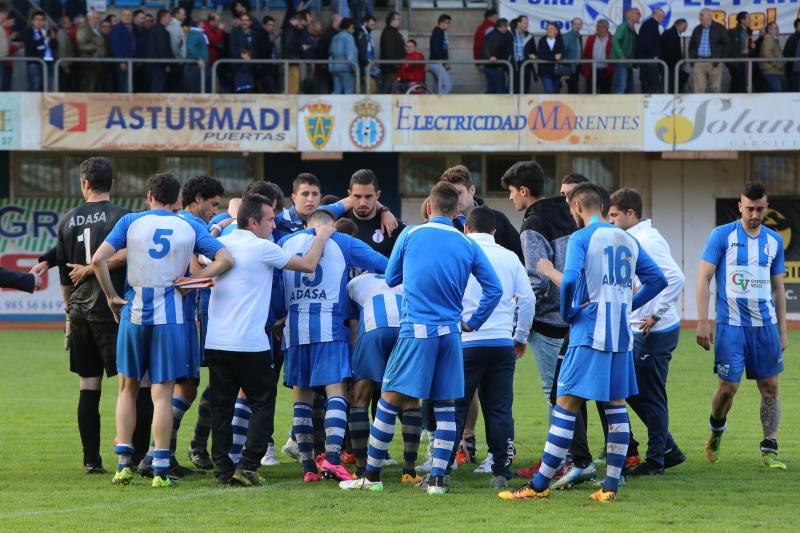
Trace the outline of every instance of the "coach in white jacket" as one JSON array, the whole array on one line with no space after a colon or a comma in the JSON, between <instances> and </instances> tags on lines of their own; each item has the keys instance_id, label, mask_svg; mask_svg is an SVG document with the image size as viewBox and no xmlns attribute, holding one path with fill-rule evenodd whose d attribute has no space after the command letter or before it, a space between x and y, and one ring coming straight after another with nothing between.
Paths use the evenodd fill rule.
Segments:
<instances>
[{"instance_id":1,"label":"coach in white jacket","mask_svg":"<svg viewBox=\"0 0 800 533\"><path fill-rule=\"evenodd\" d=\"M466 219L465 229L467 237L477 242L494 268L503 289L503 296L494 311L479 330L461 333L464 356L465 389L463 398L456 401L456 445L461 439L469 404L477 389L484 417L489 451L493 457L491 486L496 488L507 487L512 474L509 469L513 454L514 424L512 413L513 393L513 381L516 359L524 355L534 313L535 299L526 271L517 255L496 243L494 237L496 220L493 211L486 207L475 207ZM476 310L482 295L481 285L471 275L462 301L463 307L462 321L467 322ZM457 445L450 459L454 459ZM515 328L514 323L515 313L517 317Z\"/></svg>"},{"instance_id":2,"label":"coach in white jacket","mask_svg":"<svg viewBox=\"0 0 800 533\"><path fill-rule=\"evenodd\" d=\"M658 296L642 307L630 314L630 324L634 331L634 358L639 395L628 398L628 403L648 428L648 446L646 460L630 471L627 475L659 475L664 473L664 469L685 462L685 457L675 443L668 429L668 407L666 384L670 360L679 340L680 322L676 306L686 278L672 257L669 246L664 238L652 225L652 220L642 218L642 198L636 190L624 187L612 195L609 216L611 222L632 234L663 272L669 284Z\"/></svg>"}]
</instances>

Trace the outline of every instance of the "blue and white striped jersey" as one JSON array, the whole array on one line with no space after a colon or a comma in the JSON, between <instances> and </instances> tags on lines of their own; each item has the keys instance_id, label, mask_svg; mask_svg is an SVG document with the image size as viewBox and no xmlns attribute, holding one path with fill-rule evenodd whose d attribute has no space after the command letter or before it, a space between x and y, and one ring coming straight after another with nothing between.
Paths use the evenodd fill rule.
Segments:
<instances>
[{"instance_id":1,"label":"blue and white striped jersey","mask_svg":"<svg viewBox=\"0 0 800 533\"><path fill-rule=\"evenodd\" d=\"M648 300L656 295L666 284L666 280L658 267L641 247L636 239L624 230L610 224L598 221L572 234L568 243L561 295L563 309L565 302L579 309L570 319L570 346L590 346L595 350L609 352L626 352L632 349L633 339L628 320L629 312L634 308L633 277L635 273L644 286L650 285L648 293L653 292L653 286L658 289L647 297ZM577 281L575 288L567 287L566 279ZM585 303L589 304L583 308L579 306Z\"/></svg>"},{"instance_id":2,"label":"blue and white striped jersey","mask_svg":"<svg viewBox=\"0 0 800 533\"><path fill-rule=\"evenodd\" d=\"M283 209L278 215L275 220L276 230L284 235L290 235L303 230L305 227L305 223L293 204L289 209ZM328 205L320 205L319 209L329 211L337 219L341 218L345 212L345 207L341 201Z\"/></svg>"},{"instance_id":3,"label":"blue and white striped jersey","mask_svg":"<svg viewBox=\"0 0 800 533\"><path fill-rule=\"evenodd\" d=\"M388 260L360 240L336 232L325 244L323 255L315 272L311 274L283 270L285 302L288 314L284 330L284 347L340 340L350 340L350 331L345 322L349 315L349 300L347 294L350 267L357 267L371 272L384 273ZM311 248L316 232L312 229L298 232L281 240L280 245L290 254L303 256Z\"/></svg>"},{"instance_id":4,"label":"blue and white striped jersey","mask_svg":"<svg viewBox=\"0 0 800 533\"><path fill-rule=\"evenodd\" d=\"M762 326L778 323L772 293L771 276L781 275L785 272L784 257L784 245L781 237L777 233L762 225L758 236L750 237L742 226L741 221L737 221L717 227L711 232L702 256L703 260L715 266L716 294L716 319L718 323L736 326Z\"/></svg>"},{"instance_id":5,"label":"blue and white striped jersey","mask_svg":"<svg viewBox=\"0 0 800 533\"><path fill-rule=\"evenodd\" d=\"M359 310L359 325L358 332L359 336L366 332L372 331L379 328L400 328L400 312L403 300L403 286L389 287L385 281L385 276L379 274L365 273L354 278L348 284L347 291L351 300Z\"/></svg>"},{"instance_id":6,"label":"blue and white striped jersey","mask_svg":"<svg viewBox=\"0 0 800 533\"><path fill-rule=\"evenodd\" d=\"M210 289L197 289L199 290L187 292L183 297L183 313L184 321L195 321L198 305L198 298L201 308L205 304L204 311L207 315L207 307L210 296ZM192 222L205 229L208 230L206 222L201 218L196 216L190 212L182 209L177 215L188 221ZM188 267L185 275L191 275Z\"/></svg>"},{"instance_id":7,"label":"blue and white striped jersey","mask_svg":"<svg viewBox=\"0 0 800 533\"><path fill-rule=\"evenodd\" d=\"M175 280L185 275L193 254L201 254L211 258L224 246L211 236L204 227L165 210L152 210L129 214L120 219L106 239L116 250L127 248L127 273L125 297L128 301L121 313L122 317L137 325L183 324L183 296L173 286Z\"/></svg>"}]
</instances>

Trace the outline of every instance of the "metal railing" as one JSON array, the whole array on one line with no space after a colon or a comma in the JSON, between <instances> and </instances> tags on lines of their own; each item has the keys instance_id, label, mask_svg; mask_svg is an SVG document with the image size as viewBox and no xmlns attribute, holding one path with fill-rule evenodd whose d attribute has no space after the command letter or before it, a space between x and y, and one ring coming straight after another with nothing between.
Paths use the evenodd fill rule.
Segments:
<instances>
[{"instance_id":1,"label":"metal railing","mask_svg":"<svg viewBox=\"0 0 800 533\"><path fill-rule=\"evenodd\" d=\"M60 75L59 68L63 63L109 63L118 65L127 64L127 76L128 88L127 93L133 92L133 64L165 64L169 65L178 64L188 64L197 66L201 69L200 84L200 90L204 94L206 85L205 74L206 66L200 67L197 60L191 59L164 59L142 58L96 58L74 57L66 57L56 60L54 74L55 82L54 86L57 93L59 90Z\"/></svg>"},{"instance_id":2,"label":"metal railing","mask_svg":"<svg viewBox=\"0 0 800 533\"><path fill-rule=\"evenodd\" d=\"M426 72L428 71L427 66L435 64L444 65L462 64L471 65L501 65L507 68L509 76L509 94L514 94L514 70L510 61L506 60L429 60L401 60L376 60L370 61L367 65L367 72L370 72L373 66L388 65L421 64L426 65ZM432 73L437 80L437 94L441 94L442 88L442 77ZM368 93L371 91L368 86Z\"/></svg>"},{"instance_id":3,"label":"metal railing","mask_svg":"<svg viewBox=\"0 0 800 533\"><path fill-rule=\"evenodd\" d=\"M789 63L800 62L800 58L794 57L786 58L788 57L764 58L762 57L754 58L691 58L683 59L677 62L674 69L675 83L673 94L677 95L680 94L679 90L680 72L684 65L690 65L698 63L723 63L727 64L736 63L743 63L749 66L747 69L747 79L746 86L748 95L753 92L753 63Z\"/></svg>"},{"instance_id":4,"label":"metal railing","mask_svg":"<svg viewBox=\"0 0 800 533\"><path fill-rule=\"evenodd\" d=\"M212 85L211 89L212 93L216 93L218 86L218 78L217 73L219 64L233 64L231 65L243 64L252 66L261 64L272 65L283 65L284 69L284 89L283 94L289 94L289 77L288 75L289 67L293 65L299 66L306 65L323 65L328 66L332 64L344 64L354 66L356 94L360 94L361 73L357 63L350 60L308 60L304 59L300 60L296 59L252 59L248 60L242 59L223 58L216 61L212 66Z\"/></svg>"},{"instance_id":5,"label":"metal railing","mask_svg":"<svg viewBox=\"0 0 800 533\"><path fill-rule=\"evenodd\" d=\"M669 93L668 82L668 76L669 68L665 61L658 59L640 59L636 60L624 59L564 59L557 61L550 61L538 59L530 59L523 62L520 68L520 76L526 80L526 70L529 66L541 64L552 65L568 65L575 64L579 66L585 64L589 64L592 72L591 81L592 95L597 95L597 78L595 65L599 64L603 65L616 64L626 65L632 67L639 64L655 64L660 66L663 73L663 89L664 93Z\"/></svg>"},{"instance_id":6,"label":"metal railing","mask_svg":"<svg viewBox=\"0 0 800 533\"><path fill-rule=\"evenodd\" d=\"M27 68L27 62L39 62L42 66L43 93L44 92L48 91L49 73L48 74L47 62L38 57L16 56L3 56L0 60L0 62L8 61L25 63ZM57 77L57 70L56 75Z\"/></svg>"}]
</instances>

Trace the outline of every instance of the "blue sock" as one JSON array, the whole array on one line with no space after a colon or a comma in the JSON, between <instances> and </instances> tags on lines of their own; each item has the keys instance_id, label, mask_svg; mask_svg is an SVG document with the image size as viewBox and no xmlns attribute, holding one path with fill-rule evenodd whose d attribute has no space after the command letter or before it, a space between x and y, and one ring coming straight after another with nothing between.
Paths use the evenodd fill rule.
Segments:
<instances>
[{"instance_id":1,"label":"blue sock","mask_svg":"<svg viewBox=\"0 0 800 533\"><path fill-rule=\"evenodd\" d=\"M305 472L317 472L317 468L313 456L313 436L312 407L310 404L302 402L294 402L293 433L298 446L301 462Z\"/></svg>"},{"instance_id":2,"label":"blue sock","mask_svg":"<svg viewBox=\"0 0 800 533\"><path fill-rule=\"evenodd\" d=\"M237 398L235 404L234 415L231 422L232 436L232 444L229 452L229 456L234 465L238 466L241 460L243 448L247 439L250 418L252 413L249 404L245 398Z\"/></svg>"},{"instance_id":3,"label":"blue sock","mask_svg":"<svg viewBox=\"0 0 800 533\"><path fill-rule=\"evenodd\" d=\"M381 398L378 403L375 417L370 432L366 470L367 474L375 480L379 479L383 464L388 452L394 434L396 419L400 409L390 404Z\"/></svg>"},{"instance_id":4,"label":"blue sock","mask_svg":"<svg viewBox=\"0 0 800 533\"><path fill-rule=\"evenodd\" d=\"M177 444L177 434L180 428L181 422L184 415L191 405L187 400L174 394L171 401L172 406L173 420L172 435L170 443L170 450L173 456L174 456Z\"/></svg>"},{"instance_id":5,"label":"blue sock","mask_svg":"<svg viewBox=\"0 0 800 533\"><path fill-rule=\"evenodd\" d=\"M403 441L404 441L404 469L409 471L414 470L418 455L422 425L422 417L420 407L407 410L402 412L401 416Z\"/></svg>"},{"instance_id":6,"label":"blue sock","mask_svg":"<svg viewBox=\"0 0 800 533\"><path fill-rule=\"evenodd\" d=\"M198 416L194 431L194 435L190 444L191 450L207 450L207 444L211 428L210 393L209 387L206 387L200 398L198 405Z\"/></svg>"},{"instance_id":7,"label":"blue sock","mask_svg":"<svg viewBox=\"0 0 800 533\"><path fill-rule=\"evenodd\" d=\"M154 477L157 476L161 477L162 479L166 479L170 466L170 461L171 451L168 449L163 449L155 448L153 456L153 471Z\"/></svg>"},{"instance_id":8,"label":"blue sock","mask_svg":"<svg viewBox=\"0 0 800 533\"><path fill-rule=\"evenodd\" d=\"M369 413L367 407L351 407L350 412L349 428L350 432L350 451L356 458L360 462L366 460L367 454L367 445L370 433Z\"/></svg>"},{"instance_id":9,"label":"blue sock","mask_svg":"<svg viewBox=\"0 0 800 533\"><path fill-rule=\"evenodd\" d=\"M338 396L331 396L327 402L324 421L325 425L326 440L325 447L325 460L334 465L341 465L341 449L344 444L345 434L347 430L347 420L348 402L344 397Z\"/></svg>"},{"instance_id":10,"label":"blue sock","mask_svg":"<svg viewBox=\"0 0 800 533\"><path fill-rule=\"evenodd\" d=\"M607 448L606 452L607 458L606 476L603 485L603 492L617 492L619 480L621 473L626 461L626 457L630 436L630 429L628 415L625 405L612 405L608 404L605 410L608 424L608 431Z\"/></svg>"},{"instance_id":11,"label":"blue sock","mask_svg":"<svg viewBox=\"0 0 800 533\"><path fill-rule=\"evenodd\" d=\"M444 476L453 449L456 436L455 413L455 407L453 403L440 402L436 401L434 404L434 415L436 423L436 427L432 461L431 475L435 477L438 476Z\"/></svg>"},{"instance_id":12,"label":"blue sock","mask_svg":"<svg viewBox=\"0 0 800 533\"><path fill-rule=\"evenodd\" d=\"M709 420L709 426L711 431L714 435L718 437L723 434L727 427L727 421L726 416L720 420L716 420L712 415Z\"/></svg>"},{"instance_id":13,"label":"blue sock","mask_svg":"<svg viewBox=\"0 0 800 533\"><path fill-rule=\"evenodd\" d=\"M134 447L130 444L118 444L114 446L114 452L118 457L118 464L117 471L120 472L126 467L130 467L131 458L134 451Z\"/></svg>"},{"instance_id":14,"label":"blue sock","mask_svg":"<svg viewBox=\"0 0 800 533\"><path fill-rule=\"evenodd\" d=\"M552 423L547 437L547 441L542 456L542 463L531 484L535 491L541 492L548 488L553 475L562 465L566 457L573 438L576 415L556 405L552 411Z\"/></svg>"}]
</instances>

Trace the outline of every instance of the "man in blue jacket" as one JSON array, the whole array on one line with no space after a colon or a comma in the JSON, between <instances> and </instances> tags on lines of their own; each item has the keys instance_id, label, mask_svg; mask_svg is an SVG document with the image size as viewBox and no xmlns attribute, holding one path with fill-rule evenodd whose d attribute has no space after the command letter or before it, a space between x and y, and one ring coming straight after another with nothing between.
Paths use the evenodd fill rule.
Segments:
<instances>
[{"instance_id":1,"label":"man in blue jacket","mask_svg":"<svg viewBox=\"0 0 800 533\"><path fill-rule=\"evenodd\" d=\"M131 11L127 9L123 9L120 13L119 17L120 21L111 30L109 38L111 47L111 56L115 58L125 59L134 57L136 42L133 31L133 19ZM118 92L125 93L129 92L128 81L128 64L124 62L120 62L114 69L117 80L116 85Z\"/></svg>"},{"instance_id":2,"label":"man in blue jacket","mask_svg":"<svg viewBox=\"0 0 800 533\"><path fill-rule=\"evenodd\" d=\"M648 19L641 25L636 43L636 55L637 59L659 59L661 55L661 39L660 26L665 17L664 11L659 8L655 8ZM661 80L661 66L654 63L644 63L640 65L640 80L642 93L647 94L653 94L662 92L663 86Z\"/></svg>"}]
</instances>

